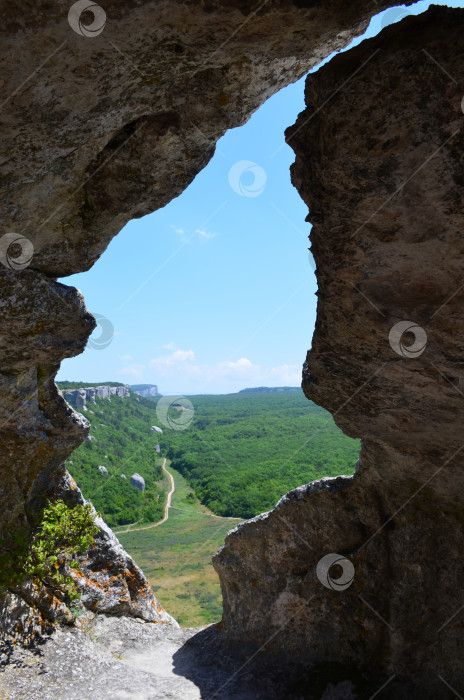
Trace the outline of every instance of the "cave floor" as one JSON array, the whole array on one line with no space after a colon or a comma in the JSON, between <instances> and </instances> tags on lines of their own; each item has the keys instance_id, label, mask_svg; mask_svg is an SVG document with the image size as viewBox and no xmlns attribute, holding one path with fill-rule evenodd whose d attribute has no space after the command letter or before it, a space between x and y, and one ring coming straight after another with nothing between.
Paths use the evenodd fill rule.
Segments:
<instances>
[{"instance_id":1,"label":"cave floor","mask_svg":"<svg viewBox=\"0 0 464 700\"><path fill-rule=\"evenodd\" d=\"M282 698L301 698L284 688L282 667L277 675L275 660L267 655L250 653L238 655L218 644L218 633L214 626L199 629L180 629L172 626L156 625L129 618L98 616L84 629L62 627L50 637L32 648L15 647L3 655L3 662L0 668L0 700L123 700L127 698L135 700L194 700L207 698L213 700L268 700Z\"/></svg>"}]
</instances>

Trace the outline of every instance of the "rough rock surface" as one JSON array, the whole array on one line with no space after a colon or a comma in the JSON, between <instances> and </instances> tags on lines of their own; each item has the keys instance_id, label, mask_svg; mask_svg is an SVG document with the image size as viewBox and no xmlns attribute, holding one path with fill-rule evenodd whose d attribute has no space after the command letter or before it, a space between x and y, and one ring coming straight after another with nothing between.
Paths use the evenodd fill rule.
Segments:
<instances>
[{"instance_id":1,"label":"rough rock surface","mask_svg":"<svg viewBox=\"0 0 464 700\"><path fill-rule=\"evenodd\" d=\"M297 154L291 177L310 210L312 252L317 263L318 303L316 328L304 370L303 389L310 399L330 410L339 426L349 435L362 438L361 456L354 478L325 479L289 493L273 511L237 527L214 560L223 588L225 635L230 639L252 639L313 665L315 674L327 663L340 682L362 683L359 672L372 681L363 697L368 697L384 685L379 698L451 698L464 693L462 588L464 543L462 402L464 382L463 354L464 204L464 119L461 103L464 93L464 11L433 8L420 17L408 19L344 55L340 55L306 80L306 109L287 133L287 140ZM324 571L318 561L335 552L345 561ZM405 320L415 333L402 332L391 334L391 329ZM336 587L342 572L348 586Z\"/></svg>"},{"instance_id":2,"label":"rough rock surface","mask_svg":"<svg viewBox=\"0 0 464 700\"><path fill-rule=\"evenodd\" d=\"M106 25L91 37L84 35L93 15L86 14L74 30L68 20L68 6L59 3L19 1L2 5L3 57L0 67L2 137L0 167L3 232L22 235L30 242L8 246L11 238L0 238L1 327L0 428L3 450L0 459L0 537L29 529L31 516L53 492L50 485L65 477L64 460L86 436L89 426L60 397L53 381L61 359L81 353L95 324L78 291L58 283L53 279L89 269L127 220L154 211L179 194L212 157L216 140L229 128L242 124L265 99L365 29L371 15L393 3L383 0L304 2L293 0L268 0L264 3L208 0L148 1L116 0L106 7Z\"/></svg>"},{"instance_id":3,"label":"rough rock surface","mask_svg":"<svg viewBox=\"0 0 464 700\"><path fill-rule=\"evenodd\" d=\"M100 399L106 399L110 400L113 395L117 396L121 398L126 398L130 397L130 386L128 385L117 387L102 385L97 387L86 387L81 389L69 390L62 390L60 393L69 404L78 410L85 410L87 407L87 402L94 404L97 396Z\"/></svg>"},{"instance_id":4,"label":"rough rock surface","mask_svg":"<svg viewBox=\"0 0 464 700\"><path fill-rule=\"evenodd\" d=\"M143 477L137 473L134 473L130 478L130 484L135 488L143 492L145 489L145 481Z\"/></svg>"},{"instance_id":5,"label":"rough rock surface","mask_svg":"<svg viewBox=\"0 0 464 700\"><path fill-rule=\"evenodd\" d=\"M127 698L141 700L238 700L301 700L303 696L296 680L295 665L283 663L277 667L273 657L255 653L256 649L245 644L240 648L225 649L214 626L201 631L189 629L182 630L126 618L86 615L79 619L77 629L62 628L44 643L26 649L18 647L0 647L0 698L11 700L120 700ZM349 695L328 695L326 700L349 700Z\"/></svg>"}]
</instances>

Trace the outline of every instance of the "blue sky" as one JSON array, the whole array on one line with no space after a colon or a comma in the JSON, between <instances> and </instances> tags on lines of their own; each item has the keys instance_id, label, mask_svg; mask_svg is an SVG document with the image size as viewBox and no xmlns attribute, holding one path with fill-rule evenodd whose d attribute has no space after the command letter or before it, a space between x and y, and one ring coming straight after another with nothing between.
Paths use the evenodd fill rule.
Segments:
<instances>
[{"instance_id":1,"label":"blue sky","mask_svg":"<svg viewBox=\"0 0 464 700\"><path fill-rule=\"evenodd\" d=\"M162 394L227 393L254 386L300 385L302 364L311 341L315 319L317 286L308 251L310 226L304 221L308 211L290 182L289 168L295 157L284 141L284 129L293 124L304 105L304 78L273 96L241 127L229 131L218 143L214 158L181 196L159 211L127 224L90 271L63 279L64 283L80 288L90 311L109 320L98 325L83 355L64 361L57 379L157 384ZM373 19L366 36L374 36L384 24L399 20L404 14L424 11L431 3L422 1L411 8L395 7ZM463 2L434 2L457 7Z\"/></svg>"}]
</instances>

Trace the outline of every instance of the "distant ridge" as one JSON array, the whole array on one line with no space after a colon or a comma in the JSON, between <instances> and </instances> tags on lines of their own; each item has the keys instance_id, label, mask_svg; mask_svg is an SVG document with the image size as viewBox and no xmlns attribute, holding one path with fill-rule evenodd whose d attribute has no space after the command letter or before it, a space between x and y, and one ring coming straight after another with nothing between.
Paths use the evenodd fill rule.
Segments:
<instances>
[{"instance_id":1,"label":"distant ridge","mask_svg":"<svg viewBox=\"0 0 464 700\"><path fill-rule=\"evenodd\" d=\"M96 382L70 381L57 381L56 384L60 390L74 389L78 389L101 386L120 387L127 386L120 382L108 381Z\"/></svg>"},{"instance_id":2,"label":"distant ridge","mask_svg":"<svg viewBox=\"0 0 464 700\"><path fill-rule=\"evenodd\" d=\"M271 392L294 391L302 391L300 387L256 387L254 388L246 388L238 392L239 393L262 392Z\"/></svg>"},{"instance_id":3,"label":"distant ridge","mask_svg":"<svg viewBox=\"0 0 464 700\"><path fill-rule=\"evenodd\" d=\"M149 384L138 384L134 385L131 385L131 390L137 394L143 397L155 396L159 396L158 389L157 385Z\"/></svg>"}]
</instances>

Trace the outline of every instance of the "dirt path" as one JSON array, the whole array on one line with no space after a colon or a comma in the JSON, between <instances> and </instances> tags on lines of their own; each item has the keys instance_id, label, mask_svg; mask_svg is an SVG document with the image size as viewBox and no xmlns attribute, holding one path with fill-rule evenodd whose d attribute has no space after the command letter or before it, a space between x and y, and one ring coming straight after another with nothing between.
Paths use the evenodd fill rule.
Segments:
<instances>
[{"instance_id":1,"label":"dirt path","mask_svg":"<svg viewBox=\"0 0 464 700\"><path fill-rule=\"evenodd\" d=\"M175 490L175 482L172 474L167 470L166 465L166 459L165 457L162 466L163 471L165 472L170 482L171 487L168 493L165 506L164 517L159 521L150 525L142 527L115 531L116 535L139 531L152 529L162 524L168 520L169 514L169 509L171 505L172 496Z\"/></svg>"}]
</instances>

